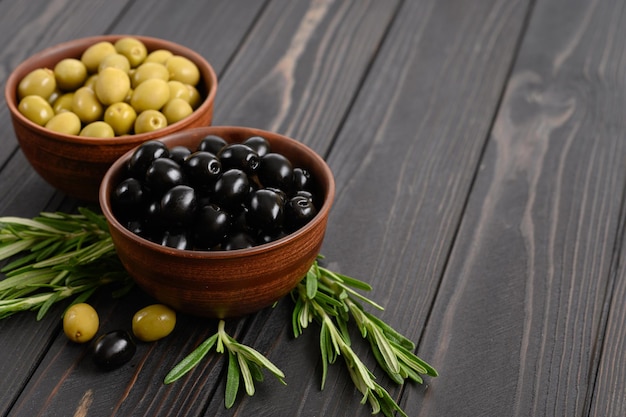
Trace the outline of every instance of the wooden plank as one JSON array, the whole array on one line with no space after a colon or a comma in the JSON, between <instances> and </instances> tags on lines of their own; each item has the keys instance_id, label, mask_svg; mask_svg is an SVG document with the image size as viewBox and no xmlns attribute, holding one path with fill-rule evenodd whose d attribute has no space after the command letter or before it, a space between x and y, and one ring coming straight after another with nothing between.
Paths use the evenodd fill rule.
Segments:
<instances>
[{"instance_id":1,"label":"wooden plank","mask_svg":"<svg viewBox=\"0 0 626 417\"><path fill-rule=\"evenodd\" d=\"M598 356L598 340L604 330L609 289L614 285L612 272L625 182L624 160L626 156L624 108L626 96L623 80L624 29L625 17L623 4L613 1L537 1L500 110L462 224L421 348L422 352L437 365L443 376L432 383L424 398L408 391L403 401L411 406L412 415L587 416ZM599 416L623 400L614 390L598 398L618 397L608 406L596 404ZM606 386L607 378L616 374L602 374L599 387L610 389L621 385ZM606 366L615 366L615 356L608 354Z\"/></svg>"},{"instance_id":2,"label":"wooden plank","mask_svg":"<svg viewBox=\"0 0 626 417\"><path fill-rule=\"evenodd\" d=\"M337 198L332 213L323 250L331 268L369 281L375 287L370 296L387 307L381 317L414 340L418 341L437 290L481 153L515 52L515 46L522 29L528 1L476 1L468 9L463 1L421 1L402 4L360 88L359 94L341 126L328 158L337 180ZM325 391L319 391L321 372L315 325L303 339L293 341L288 327L277 330L255 317L246 340L267 348L268 355L287 373L288 392L272 382L252 399L243 398L232 412L221 411L216 415L253 415L263 412L274 415L335 415L339 416L370 415L370 408L358 404L361 399L340 362L330 369ZM326 129L321 121L298 137L319 148L317 128ZM278 114L276 110L263 108L261 99L256 106L250 98L240 112ZM381 384L389 388L394 398L400 398L401 392L373 366ZM369 365L373 359L355 335L354 345ZM290 302L285 299L277 312L289 321ZM402 401L410 416L417 405ZM219 411L219 400L216 396L209 409ZM420 388L416 404L426 401ZM264 85L267 92L276 91Z\"/></svg>"}]
</instances>

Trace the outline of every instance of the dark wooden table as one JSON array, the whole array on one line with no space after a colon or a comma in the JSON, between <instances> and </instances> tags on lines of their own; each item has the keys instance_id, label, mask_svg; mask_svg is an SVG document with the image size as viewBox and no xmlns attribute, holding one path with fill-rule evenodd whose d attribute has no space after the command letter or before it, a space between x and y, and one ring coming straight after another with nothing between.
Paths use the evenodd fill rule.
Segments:
<instances>
[{"instance_id":1,"label":"dark wooden table","mask_svg":"<svg viewBox=\"0 0 626 417\"><path fill-rule=\"evenodd\" d=\"M409 416L626 416L626 271L623 265L626 171L626 5L620 0L210 0L196 1L62 0L0 1L1 79L31 53L72 38L110 33L142 34L169 39L195 49L214 65L220 79L214 123L244 125L276 131L303 141L327 159L336 177L337 194L322 252L332 269L366 280L374 286L369 296L387 308L380 316L417 343L417 353L441 372L421 385L396 386L377 368L365 344L354 343L358 352ZM225 362L221 355L211 355L188 376L169 386L162 379L175 363L216 330L216 321L181 316L174 334L159 343L141 344L131 363L111 373L98 372L85 355L86 347L68 342L60 328L61 304L39 322L28 312L0 321L0 416L365 416L370 414L341 364L331 366L325 390L320 390L321 366L315 328L296 340L291 334L291 300L283 299L277 307L228 323L228 330L241 341L258 349L286 373L287 387L268 375L253 398L241 394L232 410L223 406ZM29 166L16 143L6 107L1 106L0 215L36 216L40 211L72 211L82 204L50 188ZM93 299L104 329L128 327L129 317L150 300L138 290L118 301L101 292Z\"/></svg>"}]
</instances>

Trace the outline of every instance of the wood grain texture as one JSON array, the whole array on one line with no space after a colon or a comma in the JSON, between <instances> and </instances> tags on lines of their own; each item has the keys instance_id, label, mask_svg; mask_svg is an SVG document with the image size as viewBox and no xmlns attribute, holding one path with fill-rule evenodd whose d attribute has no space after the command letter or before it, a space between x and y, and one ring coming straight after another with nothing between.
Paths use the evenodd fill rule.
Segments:
<instances>
[{"instance_id":1,"label":"wood grain texture","mask_svg":"<svg viewBox=\"0 0 626 417\"><path fill-rule=\"evenodd\" d=\"M463 202L470 187L511 62L527 6L526 2L475 2L470 10L461 2L427 2L405 2L398 11L340 131L328 158L338 183L338 191L323 251L331 268L369 281L374 287L371 296L386 307L383 317L414 340L418 340L428 314L462 210ZM305 347L300 340L291 341L286 328L268 354L285 365L287 376L292 368L298 377L286 381L296 404L285 404L285 393L279 389L263 392L251 400L244 399L236 405L236 414L251 415L263 412L260 403L273 409L261 415L339 416L370 415L369 407L358 404L361 399L340 362L331 368L325 391L318 390L321 372L316 333ZM402 393L372 365L380 380L397 399ZM355 348L364 355L367 364L373 365L373 359L355 335ZM316 365L306 377L302 367ZM261 335L267 344L276 334ZM249 335L256 334L256 319ZM219 409L216 397L211 409ZM224 410L217 415L231 415Z\"/></svg>"},{"instance_id":2,"label":"wood grain texture","mask_svg":"<svg viewBox=\"0 0 626 417\"><path fill-rule=\"evenodd\" d=\"M621 109L626 105L623 39L623 4L609 1L537 1L507 91L493 129L477 180L422 344L423 353L432 359L444 377L433 382L421 405L412 415L587 416L607 301L613 278L612 269L625 180L623 165L626 149L623 132L626 126ZM413 403L417 397L409 392L405 401Z\"/></svg>"}]
</instances>

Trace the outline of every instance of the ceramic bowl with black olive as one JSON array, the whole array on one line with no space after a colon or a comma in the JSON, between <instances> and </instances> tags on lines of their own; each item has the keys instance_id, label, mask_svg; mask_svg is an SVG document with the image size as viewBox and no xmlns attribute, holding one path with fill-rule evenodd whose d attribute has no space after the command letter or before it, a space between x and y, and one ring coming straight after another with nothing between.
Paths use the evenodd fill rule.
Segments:
<instances>
[{"instance_id":1,"label":"ceramic bowl with black olive","mask_svg":"<svg viewBox=\"0 0 626 417\"><path fill-rule=\"evenodd\" d=\"M323 158L301 142L273 132L243 127L216 126L191 129L140 145L117 160L105 174L100 190L100 205L108 221L113 240L122 263L139 286L159 301L180 311L200 316L222 318L245 315L269 306L290 292L305 275L320 251L335 190L333 174Z\"/></svg>"}]
</instances>

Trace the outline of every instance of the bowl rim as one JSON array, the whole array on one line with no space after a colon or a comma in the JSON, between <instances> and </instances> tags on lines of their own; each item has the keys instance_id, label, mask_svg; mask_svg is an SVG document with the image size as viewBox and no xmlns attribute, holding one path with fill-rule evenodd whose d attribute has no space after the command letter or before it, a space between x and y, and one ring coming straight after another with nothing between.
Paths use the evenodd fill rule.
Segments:
<instances>
[{"instance_id":1,"label":"bowl rim","mask_svg":"<svg viewBox=\"0 0 626 417\"><path fill-rule=\"evenodd\" d=\"M105 138L92 137L73 135L52 131L29 120L18 110L17 89L19 83L18 74L25 68L32 66L43 57L53 54L64 49L83 47L85 48L94 43L102 41L114 41L126 37L132 37L148 43L158 43L165 49L177 49L183 52L185 57L202 64L203 68L199 68L202 77L207 85L207 94L202 102L189 117L196 113L204 113L212 107L215 100L218 84L217 74L210 62L197 52L181 44L165 39L149 36L133 34L107 34L78 38L56 44L45 48L31 55L16 66L11 72L5 83L5 101L12 115L41 134L56 141L92 145L116 145L131 142L142 142L153 138L156 132L160 134L168 134L189 122L187 117L156 131ZM205 70L209 78L205 79L204 75Z\"/></svg>"},{"instance_id":2,"label":"bowl rim","mask_svg":"<svg viewBox=\"0 0 626 417\"><path fill-rule=\"evenodd\" d=\"M303 143L284 135L266 130L243 126L214 125L210 126L193 128L179 131L154 140L167 141L173 138L196 134L204 136L232 129L254 136L270 135L286 141L318 162L328 182L322 205L313 219L296 231L274 241L249 248L217 251L185 250L164 246L141 237L133 233L123 226L113 214L107 190L113 186L112 181L115 174L130 157L137 147L130 150L115 161L109 168L104 176L99 189L99 201L100 207L108 223L109 228L113 228L127 239L131 240L141 246L165 255L191 259L215 260L234 259L258 255L276 250L305 235L322 221L327 218L335 196L336 187L333 174L327 163L319 154Z\"/></svg>"}]
</instances>

